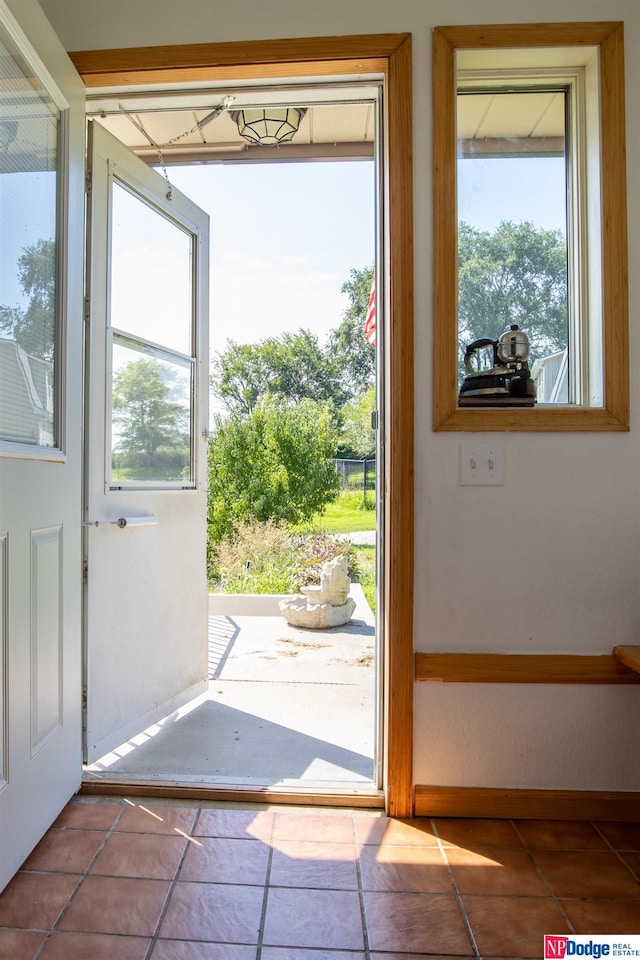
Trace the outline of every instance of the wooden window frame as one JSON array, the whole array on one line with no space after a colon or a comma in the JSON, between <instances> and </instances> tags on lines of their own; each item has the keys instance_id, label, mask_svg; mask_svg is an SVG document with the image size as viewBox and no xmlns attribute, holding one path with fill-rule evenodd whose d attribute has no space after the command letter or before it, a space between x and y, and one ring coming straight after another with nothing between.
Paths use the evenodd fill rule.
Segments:
<instances>
[{"instance_id":1,"label":"wooden window frame","mask_svg":"<svg viewBox=\"0 0 640 960\"><path fill-rule=\"evenodd\" d=\"M382 74L385 84L386 120L384 141L387 200L384 258L388 292L385 315L386 373L386 476L385 536L384 669L385 762L384 777L386 811L390 816L411 817L414 808L412 760L413 744L413 567L414 526L413 511L414 416L413 327L413 130L411 34L381 34L189 45L74 52L69 55L88 88L134 84L164 84L199 81L252 79L258 81L281 77L318 77L371 74Z\"/></svg>"},{"instance_id":2,"label":"wooden window frame","mask_svg":"<svg viewBox=\"0 0 640 960\"><path fill-rule=\"evenodd\" d=\"M433 316L433 429L439 431L624 431L629 429L628 295L628 278L623 24L618 22L449 26L434 28L432 40L434 277ZM457 386L458 318L457 314L456 93L456 51L462 49L567 47L579 45L598 46L600 61L600 104L603 356L604 406L548 405L531 408L457 408Z\"/></svg>"}]
</instances>

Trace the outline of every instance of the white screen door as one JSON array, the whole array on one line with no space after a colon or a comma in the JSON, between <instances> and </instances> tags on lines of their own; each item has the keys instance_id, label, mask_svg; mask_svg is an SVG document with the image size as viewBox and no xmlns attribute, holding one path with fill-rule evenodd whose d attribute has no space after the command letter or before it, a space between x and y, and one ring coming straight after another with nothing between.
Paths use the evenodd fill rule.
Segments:
<instances>
[{"instance_id":1,"label":"white screen door","mask_svg":"<svg viewBox=\"0 0 640 960\"><path fill-rule=\"evenodd\" d=\"M207 689L206 486L206 439L208 396L208 216L95 122L90 123L89 268L90 302L87 347L85 538L85 602L86 761L91 762Z\"/></svg>"},{"instance_id":2,"label":"white screen door","mask_svg":"<svg viewBox=\"0 0 640 960\"><path fill-rule=\"evenodd\" d=\"M0 0L0 268L0 890L4 887L77 788L81 778L81 579L81 533L82 329L84 150L84 88L38 5L31 0Z\"/></svg>"}]
</instances>

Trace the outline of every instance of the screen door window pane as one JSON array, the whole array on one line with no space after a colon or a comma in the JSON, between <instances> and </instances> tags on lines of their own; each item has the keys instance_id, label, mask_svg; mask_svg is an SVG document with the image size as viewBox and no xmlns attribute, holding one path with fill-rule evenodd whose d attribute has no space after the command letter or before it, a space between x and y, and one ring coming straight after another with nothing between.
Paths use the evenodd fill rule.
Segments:
<instances>
[{"instance_id":1,"label":"screen door window pane","mask_svg":"<svg viewBox=\"0 0 640 960\"><path fill-rule=\"evenodd\" d=\"M192 237L156 210L115 182L112 194L112 265L111 288L111 327L186 355L192 355Z\"/></svg>"},{"instance_id":2,"label":"screen door window pane","mask_svg":"<svg viewBox=\"0 0 640 960\"><path fill-rule=\"evenodd\" d=\"M459 382L465 374L463 359L466 346L484 337L495 341L514 323L528 335L531 345L529 364L537 382L537 402L567 402L569 394L567 353L569 346L567 240L568 210L565 91L557 89L513 92L495 90L461 91L457 97L458 158L458 362ZM490 368L494 359L488 349L486 362Z\"/></svg>"},{"instance_id":3,"label":"screen door window pane","mask_svg":"<svg viewBox=\"0 0 640 960\"><path fill-rule=\"evenodd\" d=\"M57 280L57 213L60 112L32 70L6 34L0 28L0 67L3 93L0 104L0 441L52 448L57 443L55 415Z\"/></svg>"},{"instance_id":4,"label":"screen door window pane","mask_svg":"<svg viewBox=\"0 0 640 960\"><path fill-rule=\"evenodd\" d=\"M113 338L112 387L111 483L169 482L189 484L192 480L191 427L193 365L189 360L172 359Z\"/></svg>"}]
</instances>

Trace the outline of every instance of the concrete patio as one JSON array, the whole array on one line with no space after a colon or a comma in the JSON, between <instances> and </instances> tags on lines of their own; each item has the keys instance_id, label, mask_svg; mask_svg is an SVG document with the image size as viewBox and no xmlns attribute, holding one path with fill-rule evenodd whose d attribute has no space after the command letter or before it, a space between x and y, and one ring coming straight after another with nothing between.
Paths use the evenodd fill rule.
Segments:
<instances>
[{"instance_id":1,"label":"concrete patio","mask_svg":"<svg viewBox=\"0 0 640 960\"><path fill-rule=\"evenodd\" d=\"M375 619L358 584L353 584L351 593L357 604L352 620L344 626L321 631L290 627L279 613L276 598L210 595L209 604L209 692L174 712L85 769L85 779L166 780L226 785L299 787L305 789L373 789L376 721Z\"/></svg>"}]
</instances>

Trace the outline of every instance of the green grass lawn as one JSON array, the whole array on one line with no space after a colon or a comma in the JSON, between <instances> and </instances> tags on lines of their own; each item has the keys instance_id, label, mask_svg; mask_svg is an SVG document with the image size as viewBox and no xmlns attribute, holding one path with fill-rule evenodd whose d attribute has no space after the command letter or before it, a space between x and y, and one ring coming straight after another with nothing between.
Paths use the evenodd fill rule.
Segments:
<instances>
[{"instance_id":1,"label":"green grass lawn","mask_svg":"<svg viewBox=\"0 0 640 960\"><path fill-rule=\"evenodd\" d=\"M376 512L374 508L374 496L372 492L367 493L367 503L370 508L364 508L363 493L343 492L335 502L328 505L322 514L318 514L306 525L304 529L321 530L331 533L342 533L346 534L357 531L371 531L376 529Z\"/></svg>"},{"instance_id":2,"label":"green grass lawn","mask_svg":"<svg viewBox=\"0 0 640 960\"><path fill-rule=\"evenodd\" d=\"M376 607L376 550L375 546L369 545L354 545L354 549L356 553L359 571L358 580L362 588L368 603L373 613L375 613Z\"/></svg>"}]
</instances>

